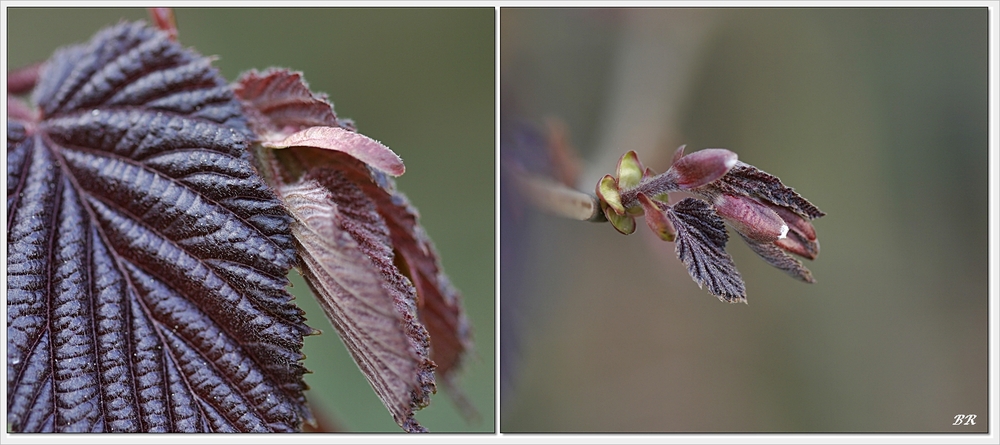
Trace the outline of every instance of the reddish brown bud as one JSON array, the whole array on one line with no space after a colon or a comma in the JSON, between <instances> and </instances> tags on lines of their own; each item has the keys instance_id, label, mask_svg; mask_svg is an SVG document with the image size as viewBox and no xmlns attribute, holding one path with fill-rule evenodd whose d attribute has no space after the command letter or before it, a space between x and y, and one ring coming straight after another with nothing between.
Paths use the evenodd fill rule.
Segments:
<instances>
[{"instance_id":1,"label":"reddish brown bud","mask_svg":"<svg viewBox=\"0 0 1000 445\"><path fill-rule=\"evenodd\" d=\"M768 204L768 206L778 214L781 219L785 221L793 232L797 232L809 241L816 241L816 233L812 224L807 220L784 207Z\"/></svg>"},{"instance_id":2,"label":"reddish brown bud","mask_svg":"<svg viewBox=\"0 0 1000 445\"><path fill-rule=\"evenodd\" d=\"M786 251L803 257L812 260L818 256L819 250L819 245L816 239L816 234L815 229L809 221L784 207L769 204L765 204L770 208L789 226L789 232L787 237L778 240L775 244L782 249Z\"/></svg>"},{"instance_id":3,"label":"reddish brown bud","mask_svg":"<svg viewBox=\"0 0 1000 445\"><path fill-rule=\"evenodd\" d=\"M738 161L736 153L725 149L705 149L686 155L676 160L667 173L680 189L691 189L703 186L722 178ZM682 148L677 151L681 152Z\"/></svg>"},{"instance_id":4,"label":"reddish brown bud","mask_svg":"<svg viewBox=\"0 0 1000 445\"><path fill-rule=\"evenodd\" d=\"M714 204L717 213L738 231L751 240L761 243L772 243L781 239L786 238L789 228L779 215L768 207L749 197L722 194L715 197Z\"/></svg>"},{"instance_id":5,"label":"reddish brown bud","mask_svg":"<svg viewBox=\"0 0 1000 445\"><path fill-rule=\"evenodd\" d=\"M818 256L819 250L819 245L817 241L812 241L804 239L801 235L792 230L787 237L777 240L774 244L785 251L808 259L813 260Z\"/></svg>"}]
</instances>

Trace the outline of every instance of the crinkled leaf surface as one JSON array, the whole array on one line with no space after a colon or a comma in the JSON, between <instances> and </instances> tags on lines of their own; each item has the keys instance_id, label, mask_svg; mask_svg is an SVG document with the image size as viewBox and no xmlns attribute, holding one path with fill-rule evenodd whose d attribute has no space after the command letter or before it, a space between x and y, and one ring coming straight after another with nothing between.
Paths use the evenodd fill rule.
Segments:
<instances>
[{"instance_id":1,"label":"crinkled leaf surface","mask_svg":"<svg viewBox=\"0 0 1000 445\"><path fill-rule=\"evenodd\" d=\"M386 296L356 292L330 282L334 274L325 279L322 274L331 270L347 270L344 264L324 264L347 259L310 253L310 248L327 248L316 243L317 237L298 236L309 231L296 231L297 240L302 246L304 276L312 288L338 290L320 294L326 312L382 401L404 429L413 428L412 411L425 405L434 386L426 383L426 350L419 347L430 334L430 357L437 366L436 371L461 405L463 397L451 383L454 374L471 345L471 335L459 295L443 272L433 245L418 222L418 214L387 174L403 173L393 165L394 154L381 144L371 145L372 139L347 137L345 131L356 132L353 122L337 118L325 95L312 93L299 74L283 69L271 69L261 73L252 71L241 76L234 89L245 105L254 130L267 141L281 141L282 150L263 150L258 153L258 162L269 181L284 194L291 190L313 196L308 206L289 205L294 216L308 229L308 221L318 222L310 212L319 212L325 205L327 217L344 218L345 213L334 209L344 206L371 205L374 210L369 219L385 227L387 233L369 242L382 244L376 248L362 249L382 275L383 286L408 294L417 310L417 320L412 319L407 305L399 302L400 295L396 294L397 321L393 325L389 317L381 317L382 327L367 334L350 327L363 320L351 320L349 310L375 297L388 304ZM363 358L384 349L388 345L407 346L392 353L399 357L410 357L411 363L385 361L396 368L373 366ZM325 128L322 132L334 132L338 148L312 142L294 143L295 135L307 134L317 127ZM410 392L386 391L379 387L390 377L400 379L408 386ZM358 191L347 194L330 186L342 181ZM398 342L392 330L405 333L409 342ZM404 289L395 282L402 277L413 286ZM322 198L317 186L325 189L330 198ZM388 255L391 261L384 261L382 254ZM322 136L329 143L330 134Z\"/></svg>"},{"instance_id":2,"label":"crinkled leaf surface","mask_svg":"<svg viewBox=\"0 0 1000 445\"><path fill-rule=\"evenodd\" d=\"M310 331L286 290L286 273L296 260L289 216L253 167L246 148L253 136L230 89L206 59L170 41L166 34L137 23L124 23L101 32L88 44L60 50L44 66L32 97L40 112L38 121L8 121L8 358L8 424L11 431L296 431L309 416L303 394L302 337Z\"/></svg>"},{"instance_id":3,"label":"crinkled leaf surface","mask_svg":"<svg viewBox=\"0 0 1000 445\"><path fill-rule=\"evenodd\" d=\"M297 131L314 126L337 126L348 129L355 129L352 121L337 117L330 102L325 94L312 92L302 77L301 73L279 68L273 68L260 72L253 70L243 73L234 86L235 94L248 105L246 112L251 114L251 122L257 129L258 134L273 132L286 136Z\"/></svg>"},{"instance_id":4,"label":"crinkled leaf surface","mask_svg":"<svg viewBox=\"0 0 1000 445\"><path fill-rule=\"evenodd\" d=\"M355 359L381 399L395 402L386 405L397 423L407 431L424 431L413 417L413 408L426 406L434 389L433 364L428 357L429 339L427 332L418 320L412 284L392 264L394 258L389 242L389 231L374 205L359 189L334 168L314 169L302 182L281 188L280 192L296 220L292 228L304 261L303 275Z\"/></svg>"},{"instance_id":5,"label":"crinkled leaf surface","mask_svg":"<svg viewBox=\"0 0 1000 445\"><path fill-rule=\"evenodd\" d=\"M755 241L740 233L740 235L751 249L767 262L771 265L783 271L792 277L807 283L815 283L815 280L809 270L803 266L802 262L787 254L783 250L773 243L763 243Z\"/></svg>"},{"instance_id":6,"label":"crinkled leaf surface","mask_svg":"<svg viewBox=\"0 0 1000 445\"><path fill-rule=\"evenodd\" d=\"M792 189L784 185L778 178L744 162L738 161L723 177L708 186L718 191L736 196L749 196L774 205L786 208L802 217L810 219L822 217L826 214L820 210Z\"/></svg>"},{"instance_id":7,"label":"crinkled leaf surface","mask_svg":"<svg viewBox=\"0 0 1000 445\"><path fill-rule=\"evenodd\" d=\"M676 230L675 248L679 259L685 264L691 277L701 286L706 286L710 292L725 302L746 302L745 285L729 254L725 250L725 246L728 241L728 236L724 222L707 202L694 198L687 198L667 209L667 215Z\"/></svg>"}]
</instances>

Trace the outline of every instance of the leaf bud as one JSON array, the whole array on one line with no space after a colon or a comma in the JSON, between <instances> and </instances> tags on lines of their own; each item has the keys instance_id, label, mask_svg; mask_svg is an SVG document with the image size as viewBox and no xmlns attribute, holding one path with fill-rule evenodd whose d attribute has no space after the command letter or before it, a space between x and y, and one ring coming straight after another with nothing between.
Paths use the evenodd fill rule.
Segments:
<instances>
[{"instance_id":1,"label":"leaf bud","mask_svg":"<svg viewBox=\"0 0 1000 445\"><path fill-rule=\"evenodd\" d=\"M737 162L738 158L736 153L726 149L716 148L712 149L705 149L683 156L676 160L667 173L672 181L681 189L691 189L703 186L722 178Z\"/></svg>"},{"instance_id":2,"label":"leaf bud","mask_svg":"<svg viewBox=\"0 0 1000 445\"><path fill-rule=\"evenodd\" d=\"M788 226L777 213L770 208L749 197L720 194L714 200L714 205L718 214L738 231L750 239L762 243L771 243L786 238L789 230Z\"/></svg>"}]
</instances>

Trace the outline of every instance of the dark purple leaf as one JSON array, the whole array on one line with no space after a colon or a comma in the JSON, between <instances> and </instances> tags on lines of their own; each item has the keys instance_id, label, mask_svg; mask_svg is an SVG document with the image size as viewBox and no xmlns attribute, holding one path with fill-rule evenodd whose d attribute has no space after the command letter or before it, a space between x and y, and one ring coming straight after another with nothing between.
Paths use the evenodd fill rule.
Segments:
<instances>
[{"instance_id":1,"label":"dark purple leaf","mask_svg":"<svg viewBox=\"0 0 1000 445\"><path fill-rule=\"evenodd\" d=\"M667 213L676 230L676 254L687 267L690 276L701 286L707 286L708 291L727 302L746 302L745 287L743 281L730 256L724 249L729 238L724 223L707 202L693 198L687 198L668 208Z\"/></svg>"},{"instance_id":2,"label":"dark purple leaf","mask_svg":"<svg viewBox=\"0 0 1000 445\"><path fill-rule=\"evenodd\" d=\"M638 199L643 208L646 222L651 231L664 241L673 241L676 237L676 230L659 203L651 199L644 194L639 194Z\"/></svg>"},{"instance_id":3,"label":"dark purple leaf","mask_svg":"<svg viewBox=\"0 0 1000 445\"><path fill-rule=\"evenodd\" d=\"M452 285L448 277L444 272L434 245L418 221L418 213L403 194L396 191L389 194L377 194L372 186L368 186L382 215L386 218L393 245L400 257L397 263L416 287L418 299L418 312L431 337L431 347L432 357L437 366L436 372L453 398L467 417L474 418L478 416L456 383L456 377L466 355L472 346L471 329L463 308L460 293Z\"/></svg>"},{"instance_id":4,"label":"dark purple leaf","mask_svg":"<svg viewBox=\"0 0 1000 445\"><path fill-rule=\"evenodd\" d=\"M60 50L44 65L32 98L41 111L39 121L8 121L8 424L11 431L297 431L310 416L303 394L302 337L311 332L286 290L286 273L296 260L289 216L251 164L247 148L253 136L229 88L206 59L172 42L166 34L137 23L125 23L101 32L88 44Z\"/></svg>"},{"instance_id":5,"label":"dark purple leaf","mask_svg":"<svg viewBox=\"0 0 1000 445\"><path fill-rule=\"evenodd\" d=\"M812 219L824 216L825 214L791 188L784 185L780 179L744 162L737 161L736 165L723 177L707 186L715 191L736 196L748 196L753 197L761 201L785 208L805 218Z\"/></svg>"}]
</instances>

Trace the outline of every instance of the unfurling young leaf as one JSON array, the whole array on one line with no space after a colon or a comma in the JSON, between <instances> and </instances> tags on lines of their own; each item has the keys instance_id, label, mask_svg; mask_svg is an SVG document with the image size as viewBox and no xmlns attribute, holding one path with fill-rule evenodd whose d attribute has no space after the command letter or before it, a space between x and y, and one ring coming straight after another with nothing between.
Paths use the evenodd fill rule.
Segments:
<instances>
[{"instance_id":1,"label":"unfurling young leaf","mask_svg":"<svg viewBox=\"0 0 1000 445\"><path fill-rule=\"evenodd\" d=\"M429 336L417 319L413 287L392 264L393 255L390 247L388 229L371 201L339 172L331 169L317 169L296 185L284 186L279 191L297 221L292 227L303 258L303 274L356 361L396 420L406 431L423 431L413 418L413 409L427 405L434 389L433 364L429 358Z\"/></svg>"},{"instance_id":2,"label":"unfurling young leaf","mask_svg":"<svg viewBox=\"0 0 1000 445\"><path fill-rule=\"evenodd\" d=\"M656 175L647 169L637 181L636 174L643 166L632 150L621 157L617 169L618 178L607 174L597 185L597 198L606 217L619 232L628 235L635 229L634 216L645 214L647 226L664 241L676 240L678 257L685 263L691 276L700 286L707 285L709 291L725 302L746 302L744 284L724 246L728 240L723 220L729 223L758 255L773 266L804 282L815 283L809 270L786 252L814 260L820 251L815 230L809 220L826 215L775 177L738 160L736 154L726 149L706 149L686 155L682 146L675 151L671 167L664 174ZM685 191L702 199L688 198L673 206L669 206L669 192ZM628 178L624 186L621 177L624 173Z\"/></svg>"},{"instance_id":3,"label":"unfurling young leaf","mask_svg":"<svg viewBox=\"0 0 1000 445\"><path fill-rule=\"evenodd\" d=\"M659 237L665 241L674 241L676 237L676 230L664 211L656 201L648 197L644 194L639 194L638 197L643 208L646 221L650 229Z\"/></svg>"},{"instance_id":4,"label":"unfurling young leaf","mask_svg":"<svg viewBox=\"0 0 1000 445\"><path fill-rule=\"evenodd\" d=\"M617 186L620 188L630 188L638 185L643 176L644 170L642 164L639 160L635 151L629 151L620 158L616 171L617 175Z\"/></svg>"},{"instance_id":5,"label":"unfurling young leaf","mask_svg":"<svg viewBox=\"0 0 1000 445\"><path fill-rule=\"evenodd\" d=\"M726 194L721 194L715 197L713 204L717 213L736 228L744 237L755 242L764 243L773 243L787 236L788 227L776 212L755 200L740 196L734 196Z\"/></svg>"},{"instance_id":6,"label":"unfurling young leaf","mask_svg":"<svg viewBox=\"0 0 1000 445\"><path fill-rule=\"evenodd\" d=\"M740 235L751 249L771 265L785 272L794 278L807 283L816 283L809 270L803 266L801 262L784 252L780 246L775 243L761 243L751 239L741 233Z\"/></svg>"},{"instance_id":7,"label":"unfurling young leaf","mask_svg":"<svg viewBox=\"0 0 1000 445\"><path fill-rule=\"evenodd\" d=\"M676 233L675 249L679 259L685 264L691 277L701 286L707 286L709 291L725 302L745 302L746 297L744 283L729 254L724 250L729 237L723 222L708 203L694 198L687 198L668 208L667 215L675 227Z\"/></svg>"},{"instance_id":8,"label":"unfurling young leaf","mask_svg":"<svg viewBox=\"0 0 1000 445\"><path fill-rule=\"evenodd\" d=\"M423 430L413 418L413 411L426 405L436 385L428 357L436 364L436 375L441 378L460 405L467 408L453 378L471 344L470 331L458 294L442 271L434 247L418 223L417 213L386 174L401 174L404 168L396 155L386 147L358 133L351 122L338 119L325 95L313 94L299 74L285 69L271 69L261 73L254 71L242 75L234 89L242 100L256 132L266 136L261 150L257 150L257 160L264 177L282 193L307 190L315 197L308 206L289 206L297 221L306 221L306 213L322 211L339 218L333 224L343 224L344 213L334 209L349 206L371 207L366 220L387 230L387 235L358 241L375 269L380 271L384 286L397 288L390 293L396 301L397 315L367 319L370 330L355 329L361 315L354 308L373 298L387 298L368 292L356 292L337 283L338 275L328 272L344 266L309 249L325 237L305 236L311 232L296 230L296 238L301 247L304 278L319 295L326 312L358 364L397 423L406 430ZM318 188L326 188L330 198L321 198ZM349 183L352 193L339 190ZM394 361L385 361L390 354L396 356ZM391 389L386 382L398 381ZM429 333L429 351L425 344ZM409 338L408 344L397 339Z\"/></svg>"},{"instance_id":9,"label":"unfurling young leaf","mask_svg":"<svg viewBox=\"0 0 1000 445\"><path fill-rule=\"evenodd\" d=\"M393 176L400 176L406 171L401 159L381 143L356 132L337 127L315 126L294 133L279 141L263 143L264 147L278 149L296 146L328 149L343 152L356 158L373 168Z\"/></svg>"},{"instance_id":10,"label":"unfurling young leaf","mask_svg":"<svg viewBox=\"0 0 1000 445\"><path fill-rule=\"evenodd\" d=\"M286 274L296 260L288 213L253 168L247 149L254 137L230 89L205 58L174 43L167 34L136 23L125 23L98 33L89 44L59 50L42 68L32 98L37 120L8 120L8 424L11 431L296 431L311 417L305 403L301 347L303 336L311 332L286 290Z\"/></svg>"},{"instance_id":11,"label":"unfurling young leaf","mask_svg":"<svg viewBox=\"0 0 1000 445\"><path fill-rule=\"evenodd\" d=\"M825 213L820 210L793 190L782 183L780 179L761 170L751 165L737 161L730 171L719 180L711 184L709 188L720 193L727 193L732 195L752 197L762 202L784 208L804 218L813 219L825 216Z\"/></svg>"}]
</instances>

